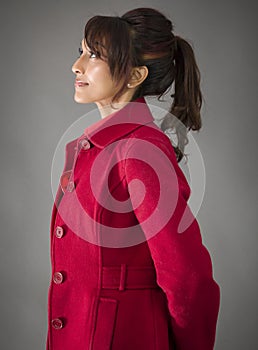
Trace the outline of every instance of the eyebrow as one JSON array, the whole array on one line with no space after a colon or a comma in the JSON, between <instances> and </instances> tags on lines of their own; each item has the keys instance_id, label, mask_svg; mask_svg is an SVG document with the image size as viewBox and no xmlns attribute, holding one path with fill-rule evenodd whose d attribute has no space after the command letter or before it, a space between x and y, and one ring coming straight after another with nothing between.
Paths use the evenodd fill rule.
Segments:
<instances>
[{"instance_id":1,"label":"eyebrow","mask_svg":"<svg viewBox=\"0 0 258 350\"><path fill-rule=\"evenodd\" d=\"M86 49L86 50L90 52L91 51L89 47L88 47L86 43L86 46L84 42L85 40L86 39L82 39L80 42L80 48L82 48L82 42L83 42ZM106 47L104 45L100 44L101 47L105 49L103 50L106 50Z\"/></svg>"}]
</instances>

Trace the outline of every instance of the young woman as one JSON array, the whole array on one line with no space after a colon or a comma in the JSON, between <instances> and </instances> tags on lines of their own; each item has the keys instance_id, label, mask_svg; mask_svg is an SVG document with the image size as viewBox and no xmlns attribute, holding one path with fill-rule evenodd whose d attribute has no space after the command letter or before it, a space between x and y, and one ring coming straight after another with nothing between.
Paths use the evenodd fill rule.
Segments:
<instances>
[{"instance_id":1,"label":"young woman","mask_svg":"<svg viewBox=\"0 0 258 350\"><path fill-rule=\"evenodd\" d=\"M84 130L83 134L66 145L66 160L53 207L51 223L51 253L52 273L49 293L47 350L206 350L212 350L214 345L221 290L213 278L211 258L202 241L199 226L187 205L190 189L178 163L184 155L184 146L187 142L186 131L201 129L200 111L202 102L199 72L192 48L186 40L174 34L171 21L158 11L150 8L139 8L125 13L122 17L112 16L95 16L87 22L78 58L71 68L76 77L74 100L79 103L96 103L102 118ZM162 97L174 84L173 101L170 112L164 119L161 130L155 123L144 97L149 96ZM177 133L178 144L173 146L164 131L173 125Z\"/></svg>"}]
</instances>

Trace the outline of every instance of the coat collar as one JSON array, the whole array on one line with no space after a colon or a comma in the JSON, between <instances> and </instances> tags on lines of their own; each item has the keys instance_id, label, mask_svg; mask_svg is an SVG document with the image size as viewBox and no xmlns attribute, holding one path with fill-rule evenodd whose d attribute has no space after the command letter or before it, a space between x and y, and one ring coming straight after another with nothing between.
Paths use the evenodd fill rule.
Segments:
<instances>
[{"instance_id":1,"label":"coat collar","mask_svg":"<svg viewBox=\"0 0 258 350\"><path fill-rule=\"evenodd\" d=\"M141 126L146 124L153 123L154 119L146 102L143 96L137 99L133 102L128 103L128 104L118 111L113 113L91 125L84 130L84 134L91 143L100 148L103 148L109 144L126 135L130 133Z\"/></svg>"}]
</instances>

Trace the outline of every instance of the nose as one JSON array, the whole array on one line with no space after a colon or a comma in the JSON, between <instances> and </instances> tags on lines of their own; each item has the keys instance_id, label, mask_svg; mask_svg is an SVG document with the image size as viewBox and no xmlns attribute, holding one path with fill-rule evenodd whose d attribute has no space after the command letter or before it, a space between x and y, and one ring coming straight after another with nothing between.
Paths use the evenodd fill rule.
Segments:
<instances>
[{"instance_id":1,"label":"nose","mask_svg":"<svg viewBox=\"0 0 258 350\"><path fill-rule=\"evenodd\" d=\"M85 71L83 66L81 62L81 57L79 57L74 63L72 66L72 68L71 68L73 73L76 74L84 74L84 70Z\"/></svg>"}]
</instances>

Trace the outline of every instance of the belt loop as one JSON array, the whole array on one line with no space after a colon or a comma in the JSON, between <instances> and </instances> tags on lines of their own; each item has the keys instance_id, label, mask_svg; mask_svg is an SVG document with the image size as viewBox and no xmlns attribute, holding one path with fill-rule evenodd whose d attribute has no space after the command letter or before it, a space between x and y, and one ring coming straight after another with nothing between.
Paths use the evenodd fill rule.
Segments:
<instances>
[{"instance_id":1,"label":"belt loop","mask_svg":"<svg viewBox=\"0 0 258 350\"><path fill-rule=\"evenodd\" d=\"M126 264L121 264L120 277L120 281L119 290L121 291L125 289L126 273Z\"/></svg>"}]
</instances>

